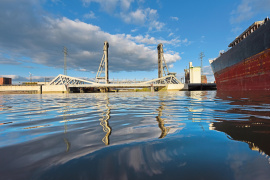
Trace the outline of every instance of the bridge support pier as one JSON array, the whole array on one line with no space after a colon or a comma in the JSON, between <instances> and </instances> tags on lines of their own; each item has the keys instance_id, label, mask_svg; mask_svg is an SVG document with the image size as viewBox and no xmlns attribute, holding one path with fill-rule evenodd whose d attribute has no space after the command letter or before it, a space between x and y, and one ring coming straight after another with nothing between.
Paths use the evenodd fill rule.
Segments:
<instances>
[{"instance_id":1,"label":"bridge support pier","mask_svg":"<svg viewBox=\"0 0 270 180\"><path fill-rule=\"evenodd\" d=\"M153 92L155 91L153 84L151 84L151 88L150 86L151 92Z\"/></svg>"},{"instance_id":2,"label":"bridge support pier","mask_svg":"<svg viewBox=\"0 0 270 180\"><path fill-rule=\"evenodd\" d=\"M157 47L158 53L158 78L162 78L163 76L163 45L161 42L160 45L159 43Z\"/></svg>"},{"instance_id":3,"label":"bridge support pier","mask_svg":"<svg viewBox=\"0 0 270 180\"><path fill-rule=\"evenodd\" d=\"M84 93L84 89L82 88L80 88L80 93Z\"/></svg>"},{"instance_id":4,"label":"bridge support pier","mask_svg":"<svg viewBox=\"0 0 270 180\"><path fill-rule=\"evenodd\" d=\"M109 84L109 71L108 67L109 69L108 62L108 52L109 44L106 40L104 43L103 52L103 56L96 76L96 81L98 84L99 80L103 79L105 82L105 84ZM101 77L101 76L104 72L104 77Z\"/></svg>"},{"instance_id":5,"label":"bridge support pier","mask_svg":"<svg viewBox=\"0 0 270 180\"><path fill-rule=\"evenodd\" d=\"M100 92L102 93L109 92L109 88L100 88Z\"/></svg>"}]
</instances>

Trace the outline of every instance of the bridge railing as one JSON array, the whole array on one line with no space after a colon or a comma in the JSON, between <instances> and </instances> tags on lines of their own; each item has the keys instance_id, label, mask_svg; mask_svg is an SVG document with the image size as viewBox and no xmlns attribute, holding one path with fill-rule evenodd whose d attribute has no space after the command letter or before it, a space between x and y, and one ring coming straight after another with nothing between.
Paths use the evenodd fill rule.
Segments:
<instances>
[{"instance_id":1,"label":"bridge railing","mask_svg":"<svg viewBox=\"0 0 270 180\"><path fill-rule=\"evenodd\" d=\"M112 79L114 80L110 80L110 84L139 84L144 82L148 80L149 79L145 80L147 79L143 80L135 80L137 79L132 80L128 80L128 79L125 80L121 79L123 80L119 79L121 80L117 79Z\"/></svg>"}]
</instances>

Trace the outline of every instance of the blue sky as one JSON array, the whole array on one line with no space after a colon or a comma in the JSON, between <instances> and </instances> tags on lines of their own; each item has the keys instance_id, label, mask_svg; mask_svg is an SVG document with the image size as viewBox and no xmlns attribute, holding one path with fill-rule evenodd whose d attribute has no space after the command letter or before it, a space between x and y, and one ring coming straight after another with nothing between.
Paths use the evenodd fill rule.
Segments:
<instances>
[{"instance_id":1,"label":"blue sky","mask_svg":"<svg viewBox=\"0 0 270 180\"><path fill-rule=\"evenodd\" d=\"M33 80L43 81L45 77L54 77L63 73L64 60L63 47L66 46L68 50L67 67L68 65L67 75L84 78L94 78L101 60L103 52L103 44L106 39L109 43L109 61L110 79L150 79L157 78L157 52L156 48L159 43L163 43L164 47L165 58L170 68L170 72L176 72L178 78L183 77L184 70L192 60L194 66L200 66L199 53L203 51L205 55L203 63L203 70L210 82L214 80L208 60L217 57L220 50L226 50L231 41L255 21L261 20L270 15L270 0L228 0L218 1L214 0L202 1L196 0L186 1L180 0L176 1L168 0L73 0L66 1L61 0L0 0L0 76L12 77L14 82L29 81L29 71L33 74Z\"/></svg>"}]
</instances>

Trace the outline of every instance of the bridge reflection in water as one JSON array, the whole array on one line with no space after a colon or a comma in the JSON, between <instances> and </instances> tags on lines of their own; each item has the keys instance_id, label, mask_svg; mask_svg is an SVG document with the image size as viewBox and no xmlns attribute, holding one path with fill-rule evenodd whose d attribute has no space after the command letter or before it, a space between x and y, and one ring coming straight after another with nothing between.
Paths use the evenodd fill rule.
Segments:
<instances>
[{"instance_id":1,"label":"bridge reflection in water","mask_svg":"<svg viewBox=\"0 0 270 180\"><path fill-rule=\"evenodd\" d=\"M106 145L110 145L110 136L112 133L113 128L109 125L109 121L111 118L111 109L110 100L107 93L105 94L104 95L104 100L101 102L106 104L98 104L99 110L103 112L100 114L101 118L99 120L103 130L105 134L106 133L102 140L102 142ZM158 122L158 127L160 128L161 132L159 138L164 138L169 132L171 128L172 127L166 127L165 124L166 119L161 117L163 116L162 112L166 106L164 102L161 102L165 99L164 98L163 96L159 96L160 102L159 101L160 106L156 109L158 114L156 117L156 121ZM113 108L118 108L115 106L113 106ZM120 106L119 108L121 108Z\"/></svg>"},{"instance_id":2,"label":"bridge reflection in water","mask_svg":"<svg viewBox=\"0 0 270 180\"><path fill-rule=\"evenodd\" d=\"M100 121L100 125L102 126L103 130L106 134L102 140L102 141L105 145L109 145L110 144L109 137L111 134L112 129L109 125L109 122L108 122L111 116L110 117L111 109L109 106L109 99L107 93L105 96L105 103L106 101L104 112L102 112L101 116L103 116L99 119Z\"/></svg>"},{"instance_id":3,"label":"bridge reflection in water","mask_svg":"<svg viewBox=\"0 0 270 180\"><path fill-rule=\"evenodd\" d=\"M69 152L71 145L70 141L69 141L67 136L68 132L68 122L67 117L69 116L70 108L69 110L70 104L68 102L66 103L64 103L63 115L64 129L64 141L66 145L66 152ZM66 96L68 97L68 93Z\"/></svg>"},{"instance_id":4,"label":"bridge reflection in water","mask_svg":"<svg viewBox=\"0 0 270 180\"><path fill-rule=\"evenodd\" d=\"M160 117L162 117L162 112L164 109L165 103L161 101L165 100L164 99L164 97L162 96L160 96L160 106L157 110L158 112L158 116L156 116L156 120L157 120L159 128L161 129L161 134L159 138L163 138L167 135L170 130L170 127L165 127L165 119Z\"/></svg>"}]
</instances>

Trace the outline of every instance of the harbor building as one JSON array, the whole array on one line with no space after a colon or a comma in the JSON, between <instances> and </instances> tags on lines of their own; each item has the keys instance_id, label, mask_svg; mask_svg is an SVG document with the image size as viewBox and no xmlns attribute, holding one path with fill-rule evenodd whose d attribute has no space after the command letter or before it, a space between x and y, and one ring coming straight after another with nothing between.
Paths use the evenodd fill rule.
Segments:
<instances>
[{"instance_id":1,"label":"harbor building","mask_svg":"<svg viewBox=\"0 0 270 180\"><path fill-rule=\"evenodd\" d=\"M201 77L201 67L197 66L199 67L195 67L191 64L193 63L191 61L189 64L189 69L185 69L185 83L191 84L194 83L201 83L202 79L201 81L202 78Z\"/></svg>"},{"instance_id":2,"label":"harbor building","mask_svg":"<svg viewBox=\"0 0 270 180\"><path fill-rule=\"evenodd\" d=\"M11 78L1 77L0 78L0 85L11 85L12 83L12 79Z\"/></svg>"}]
</instances>

